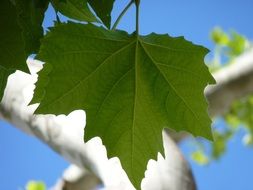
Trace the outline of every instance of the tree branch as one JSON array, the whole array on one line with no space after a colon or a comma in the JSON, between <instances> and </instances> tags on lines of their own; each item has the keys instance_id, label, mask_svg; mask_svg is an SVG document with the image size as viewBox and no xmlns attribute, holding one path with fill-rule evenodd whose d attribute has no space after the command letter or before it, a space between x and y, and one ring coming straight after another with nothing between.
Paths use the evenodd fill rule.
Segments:
<instances>
[{"instance_id":1,"label":"tree branch","mask_svg":"<svg viewBox=\"0 0 253 190\"><path fill-rule=\"evenodd\" d=\"M239 99L253 93L253 48L252 48L236 59L230 65L226 66L217 72L213 74L214 77L217 83L216 85L207 87L205 91L205 94L208 100L210 105L209 110L210 115L213 116L221 115L227 112L231 104L234 100Z\"/></svg>"}]
</instances>

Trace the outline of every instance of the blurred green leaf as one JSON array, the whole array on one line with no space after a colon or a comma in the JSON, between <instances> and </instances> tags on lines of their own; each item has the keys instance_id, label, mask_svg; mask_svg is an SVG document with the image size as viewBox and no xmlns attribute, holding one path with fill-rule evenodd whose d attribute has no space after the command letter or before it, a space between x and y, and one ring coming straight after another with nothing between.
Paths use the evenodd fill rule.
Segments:
<instances>
[{"instance_id":1,"label":"blurred green leaf","mask_svg":"<svg viewBox=\"0 0 253 190\"><path fill-rule=\"evenodd\" d=\"M227 131L222 133L217 131L214 131L214 142L212 147L212 151L211 155L214 160L215 158L215 160L220 158L225 152L227 147L227 141L232 137L233 133L231 130L227 130Z\"/></svg>"},{"instance_id":2,"label":"blurred green leaf","mask_svg":"<svg viewBox=\"0 0 253 190\"><path fill-rule=\"evenodd\" d=\"M46 190L46 187L44 183L40 181L32 181L28 182L28 183L26 187L26 190Z\"/></svg>"},{"instance_id":3,"label":"blurred green leaf","mask_svg":"<svg viewBox=\"0 0 253 190\"><path fill-rule=\"evenodd\" d=\"M250 95L234 102L231 107L229 111L225 116L225 118L229 125L234 128L241 126L245 128L246 128L249 133L249 135L253 136L253 95ZM246 144L251 144L250 141L251 140L248 140ZM248 139L250 138L249 136Z\"/></svg>"},{"instance_id":4,"label":"blurred green leaf","mask_svg":"<svg viewBox=\"0 0 253 190\"><path fill-rule=\"evenodd\" d=\"M209 159L205 154L203 151L199 150L198 150L194 152L193 152L191 156L192 159L196 162L201 165L205 165L209 163Z\"/></svg>"},{"instance_id":5,"label":"blurred green leaf","mask_svg":"<svg viewBox=\"0 0 253 190\"><path fill-rule=\"evenodd\" d=\"M229 56L237 56L244 52L246 48L247 42L246 38L238 33L234 31L231 32L231 36L230 40L227 45L229 49L228 48L228 52Z\"/></svg>"},{"instance_id":6,"label":"blurred green leaf","mask_svg":"<svg viewBox=\"0 0 253 190\"><path fill-rule=\"evenodd\" d=\"M211 33L211 38L216 44L221 45L227 45L229 41L229 39L228 35L224 32L223 31L221 28L217 27L216 28L215 27Z\"/></svg>"},{"instance_id":7,"label":"blurred green leaf","mask_svg":"<svg viewBox=\"0 0 253 190\"><path fill-rule=\"evenodd\" d=\"M253 135L251 134L246 134L243 138L243 143L248 146L252 146L253 144Z\"/></svg>"}]
</instances>

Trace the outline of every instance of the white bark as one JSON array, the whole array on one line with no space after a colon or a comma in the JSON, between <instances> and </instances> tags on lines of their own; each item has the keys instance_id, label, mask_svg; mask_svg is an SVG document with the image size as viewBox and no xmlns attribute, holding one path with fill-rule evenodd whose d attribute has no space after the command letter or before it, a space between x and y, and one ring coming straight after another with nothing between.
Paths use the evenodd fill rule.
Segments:
<instances>
[{"instance_id":1,"label":"white bark","mask_svg":"<svg viewBox=\"0 0 253 190\"><path fill-rule=\"evenodd\" d=\"M87 176L92 176L97 180L93 185L97 183L101 180L107 190L120 189L132 190L133 188L126 175L120 165L119 159L115 158L108 160L106 156L106 150L99 138L95 138L84 144L82 138L85 122L85 115L84 111L78 110L71 113L67 116L40 115L34 116L33 113L37 105L27 106L32 97L35 82L37 77L36 72L43 67L38 61L29 60L28 65L32 71L32 75L28 75L18 71L9 77L7 87L0 108L0 114L2 118L27 133L36 136L47 144L66 159L77 166L82 169L86 173L79 173L76 181L82 182L83 180L87 180ZM237 59L235 64L226 67L220 71L214 74L214 76L218 84L207 88L205 92L210 103L210 107L209 111L212 116L218 115L225 112L234 99L245 96L253 91L253 49ZM148 169L145 174L145 178L142 182L142 190L151 190L155 189L160 190L166 189L173 190L195 190L195 186L194 181L187 163L184 159L177 146L167 134L163 133L164 146L165 150L165 160L159 153L157 162L151 160L148 164ZM65 176L57 185L54 189L60 189L63 185L66 189L66 184L78 184L71 179ZM75 188L71 186L72 190Z\"/></svg>"},{"instance_id":2,"label":"white bark","mask_svg":"<svg viewBox=\"0 0 253 190\"><path fill-rule=\"evenodd\" d=\"M159 152L158 157L158 161L150 160L147 167L147 171L145 173L145 177L142 183L142 189L145 190L196 190L195 182L190 169L187 163L183 157L175 142L165 133L163 133L164 144L165 152L165 160ZM108 177L104 176L103 180L105 180L105 190L134 190L133 186L130 183L120 165L120 161L116 158L108 160L98 160L103 164L107 165L109 168L104 168L107 176ZM90 174L80 171L80 169L74 167L74 176L70 175L71 172L73 172L73 166L65 171L63 176L52 190L85 190L87 184L90 188L90 183L94 184L94 178L89 178ZM88 185L87 181L89 181Z\"/></svg>"},{"instance_id":3,"label":"white bark","mask_svg":"<svg viewBox=\"0 0 253 190\"><path fill-rule=\"evenodd\" d=\"M252 94L253 90L253 48L252 48L236 59L229 65L224 67L224 68L213 74L214 77L218 85L210 86L205 90L205 94L210 104L209 111L211 116L221 115L225 113L228 109L232 102L237 99L247 96L248 94Z\"/></svg>"},{"instance_id":4,"label":"white bark","mask_svg":"<svg viewBox=\"0 0 253 190\"><path fill-rule=\"evenodd\" d=\"M61 179L59 179L54 187L49 190L92 190L100 183L101 183L100 179L96 176L91 174L91 173L86 171L85 169L78 167L75 165L70 165L64 172L64 173Z\"/></svg>"}]
</instances>

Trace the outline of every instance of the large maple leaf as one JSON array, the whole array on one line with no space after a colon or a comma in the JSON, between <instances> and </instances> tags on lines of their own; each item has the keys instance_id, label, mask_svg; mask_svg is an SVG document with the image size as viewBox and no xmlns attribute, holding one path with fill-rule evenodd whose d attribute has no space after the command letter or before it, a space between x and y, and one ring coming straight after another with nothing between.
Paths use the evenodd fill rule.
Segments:
<instances>
[{"instance_id":1,"label":"large maple leaf","mask_svg":"<svg viewBox=\"0 0 253 190\"><path fill-rule=\"evenodd\" d=\"M42 99L36 113L67 114L76 109L82 109L86 111L87 117L87 125L85 129L85 141L97 136L101 138L107 149L108 157L119 157L122 165L134 186L139 189L148 160L157 158L157 152L163 153L162 130L166 127L179 131L188 131L194 135L212 139L210 120L207 113L207 104L203 94L206 84L215 83L203 60L208 50L200 46L194 45L181 37L175 38L165 35L151 34L147 36L130 35L121 31L109 31L89 24L85 25L73 23L68 23L53 27L43 40L41 48L37 58L52 65L52 72L41 72L38 78L48 82L47 86L45 81L39 84L34 96ZM40 95L42 91L45 87L44 98Z\"/></svg>"}]
</instances>

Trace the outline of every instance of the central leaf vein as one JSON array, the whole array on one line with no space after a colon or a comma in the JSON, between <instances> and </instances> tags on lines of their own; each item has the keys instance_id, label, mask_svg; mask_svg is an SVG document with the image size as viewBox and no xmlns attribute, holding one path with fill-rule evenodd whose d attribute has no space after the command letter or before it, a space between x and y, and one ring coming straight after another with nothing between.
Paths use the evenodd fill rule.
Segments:
<instances>
[{"instance_id":1,"label":"central leaf vein","mask_svg":"<svg viewBox=\"0 0 253 190\"><path fill-rule=\"evenodd\" d=\"M132 143L131 146L131 171L133 172L134 154L134 148L135 144L134 146L135 130L135 116L136 106L137 90L138 89L137 86L137 79L138 69L137 71L138 65L138 38L137 36L135 51L135 73L134 78L135 76L134 84L135 82L134 86L135 84L134 91L134 96L133 113L133 118L131 138ZM134 181L136 180L134 179L133 179ZM131 175L133 175L132 173Z\"/></svg>"}]
</instances>

